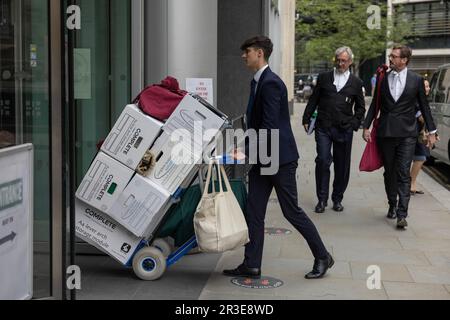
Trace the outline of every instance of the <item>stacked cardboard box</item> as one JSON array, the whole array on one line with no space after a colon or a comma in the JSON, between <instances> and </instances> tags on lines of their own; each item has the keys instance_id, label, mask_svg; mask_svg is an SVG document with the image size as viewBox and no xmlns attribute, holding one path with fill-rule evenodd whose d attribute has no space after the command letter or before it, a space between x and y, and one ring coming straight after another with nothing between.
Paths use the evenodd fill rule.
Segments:
<instances>
[{"instance_id":1,"label":"stacked cardboard box","mask_svg":"<svg viewBox=\"0 0 450 320\"><path fill-rule=\"evenodd\" d=\"M187 187L197 172L197 164L202 163L202 152L225 123L226 117L216 112L202 99L187 95L182 101L169 119L164 124L142 113L136 105L126 106L95 158L76 192L77 199L76 210L77 223L76 230L79 237L107 253L125 265L146 238L150 238L172 203L170 199L180 193L180 189ZM142 159L149 151L154 158L154 165L144 176L135 173ZM204 132L208 134L207 138L203 139Z\"/></svg>"}]
</instances>

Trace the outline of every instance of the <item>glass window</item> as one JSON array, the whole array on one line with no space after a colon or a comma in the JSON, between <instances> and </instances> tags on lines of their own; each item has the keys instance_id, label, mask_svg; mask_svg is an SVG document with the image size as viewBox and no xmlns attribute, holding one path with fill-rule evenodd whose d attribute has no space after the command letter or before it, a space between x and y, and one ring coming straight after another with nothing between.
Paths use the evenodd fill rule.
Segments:
<instances>
[{"instance_id":1,"label":"glass window","mask_svg":"<svg viewBox=\"0 0 450 320\"><path fill-rule=\"evenodd\" d=\"M436 90L435 101L437 103L445 103L447 94L450 87L450 73L449 69L445 69L441 71L440 76L437 82L437 86Z\"/></svg>"},{"instance_id":2,"label":"glass window","mask_svg":"<svg viewBox=\"0 0 450 320\"><path fill-rule=\"evenodd\" d=\"M450 68L448 68L443 71L442 71L440 83L440 90L442 90L445 97L444 102L450 103Z\"/></svg>"},{"instance_id":3,"label":"glass window","mask_svg":"<svg viewBox=\"0 0 450 320\"><path fill-rule=\"evenodd\" d=\"M50 297L51 272L50 219L50 129L49 91L48 0L0 0L0 147L30 143L34 144L34 298Z\"/></svg>"},{"instance_id":4,"label":"glass window","mask_svg":"<svg viewBox=\"0 0 450 320\"><path fill-rule=\"evenodd\" d=\"M87 171L93 158L97 151L97 144L105 139L110 130L112 125L121 113L126 104L130 103L131 86L130 21L130 2L119 0L81 0L79 2L83 15L82 29L77 32L74 51L74 86L77 116L76 120L77 176L77 186Z\"/></svg>"},{"instance_id":5,"label":"glass window","mask_svg":"<svg viewBox=\"0 0 450 320\"><path fill-rule=\"evenodd\" d=\"M429 100L434 102L434 98L436 94L437 88L437 81L439 77L439 72L435 72L432 77L430 83L430 89Z\"/></svg>"}]
</instances>

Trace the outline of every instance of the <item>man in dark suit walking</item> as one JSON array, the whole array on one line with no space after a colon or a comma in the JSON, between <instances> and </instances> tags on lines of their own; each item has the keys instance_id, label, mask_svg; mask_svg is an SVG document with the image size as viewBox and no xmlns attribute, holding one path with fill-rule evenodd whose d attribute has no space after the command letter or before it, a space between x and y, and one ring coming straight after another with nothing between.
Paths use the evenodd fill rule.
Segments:
<instances>
[{"instance_id":1,"label":"man in dark suit walking","mask_svg":"<svg viewBox=\"0 0 450 320\"><path fill-rule=\"evenodd\" d=\"M302 235L306 240L315 258L313 270L304 276L308 279L321 278L334 263L333 259L326 249L314 225L303 210L298 205L298 198L296 177L299 155L290 122L286 87L282 80L269 68L268 61L273 49L273 45L270 39L264 36L258 36L247 40L241 47L243 53L242 57L249 69L256 73L251 83L250 97L247 112L247 118L248 128L256 131L258 139L262 139L263 131L267 131L267 144L279 144L279 157L272 155L271 161L279 161L278 171L273 175L263 175L264 165L259 161L251 170L249 174L249 186L248 203L246 220L248 225L250 241L246 246L244 262L235 269L224 270L224 274L228 276L241 276L260 279L264 240L264 223L268 201L274 187L283 213L286 218ZM272 140L270 134L278 130L278 141ZM259 160L261 156L258 151Z\"/></svg>"},{"instance_id":2,"label":"man in dark suit walking","mask_svg":"<svg viewBox=\"0 0 450 320\"><path fill-rule=\"evenodd\" d=\"M397 219L397 228L404 229L407 225L408 208L410 197L410 188L411 182L410 169L414 154L418 133L416 115L418 106L425 120L426 126L430 134L428 142L430 148L436 141L436 129L425 93L424 82L422 77L410 71L407 67L412 55L411 49L403 45L395 45L390 56L390 71L381 83L377 83L377 88L381 85L380 104L380 118L377 133L377 144L382 156L384 168L384 184L389 204L388 219ZM376 118L375 111L377 101L374 99L368 112L364 125L363 137L365 141L370 142L370 128L372 121Z\"/></svg>"},{"instance_id":3,"label":"man in dark suit walking","mask_svg":"<svg viewBox=\"0 0 450 320\"><path fill-rule=\"evenodd\" d=\"M353 55L352 51L348 46L337 49L335 57L336 67L333 71L323 73L318 76L317 85L306 107L303 117L303 124L307 133L312 115L317 110L318 114L315 127L315 135L317 150L316 167L315 174L318 203L315 208L315 212L322 214L327 206L329 194L330 170L331 163L334 162L334 179L332 197L334 211L340 212L344 210L342 202L350 177L350 169L353 132L359 129L365 113L365 104L362 81L351 73L349 69L352 63Z\"/></svg>"}]
</instances>

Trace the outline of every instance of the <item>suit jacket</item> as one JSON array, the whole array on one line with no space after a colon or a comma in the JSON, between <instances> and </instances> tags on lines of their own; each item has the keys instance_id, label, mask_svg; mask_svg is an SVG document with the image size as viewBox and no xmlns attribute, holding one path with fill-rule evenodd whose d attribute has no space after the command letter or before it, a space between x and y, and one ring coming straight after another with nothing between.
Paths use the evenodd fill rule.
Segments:
<instances>
[{"instance_id":1,"label":"suit jacket","mask_svg":"<svg viewBox=\"0 0 450 320\"><path fill-rule=\"evenodd\" d=\"M348 81L342 89L338 92L334 84L334 71L319 74L316 87L314 89L313 93L308 102L303 117L303 124L309 124L311 116L317 108L318 114L316 125L318 127L325 128L333 126L339 127L345 129L351 128L356 131L358 130L364 117L365 111L365 102L363 94L363 82L358 78L352 74L350 74Z\"/></svg>"},{"instance_id":2,"label":"suit jacket","mask_svg":"<svg viewBox=\"0 0 450 320\"><path fill-rule=\"evenodd\" d=\"M269 133L267 137L268 149L270 153L272 143L279 143L279 166L289 163L299 159L299 155L295 139L292 130L288 105L288 96L287 89L283 81L276 74L272 72L270 68L267 68L260 77L258 84L254 103L250 117L250 121L248 125L248 129L255 129L258 135L258 141L260 138L259 129L267 129ZM273 129L279 129L279 142L271 141L269 132Z\"/></svg>"},{"instance_id":3,"label":"suit jacket","mask_svg":"<svg viewBox=\"0 0 450 320\"><path fill-rule=\"evenodd\" d=\"M381 108L379 124L377 131L377 137L418 137L418 132L416 115L418 106L424 118L428 130L433 132L436 128L431 113L425 91L423 79L420 75L408 70L407 75L405 89L396 103L390 92L388 78L389 72L384 78L381 84L376 84L381 86L381 92L380 96ZM369 129L375 117L376 96L373 100L364 123L364 128Z\"/></svg>"}]
</instances>

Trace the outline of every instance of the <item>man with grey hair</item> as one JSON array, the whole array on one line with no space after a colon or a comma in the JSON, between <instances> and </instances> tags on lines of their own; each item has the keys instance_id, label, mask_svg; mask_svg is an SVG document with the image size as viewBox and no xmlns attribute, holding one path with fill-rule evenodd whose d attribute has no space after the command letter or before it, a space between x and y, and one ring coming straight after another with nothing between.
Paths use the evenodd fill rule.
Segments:
<instances>
[{"instance_id":1,"label":"man with grey hair","mask_svg":"<svg viewBox=\"0 0 450 320\"><path fill-rule=\"evenodd\" d=\"M363 92L363 82L348 70L353 62L353 54L351 48L343 46L336 50L335 57L335 68L331 71L319 74L317 84L304 112L303 119L303 124L307 133L313 113L317 110L317 117L315 125L315 135L317 152L315 176L316 180L316 191L318 202L314 212L324 213L329 196L330 166L334 161L334 179L332 196L333 210L339 212L343 211L342 200L349 181L351 153L353 137L353 132L359 129L365 114L365 102Z\"/></svg>"}]
</instances>

